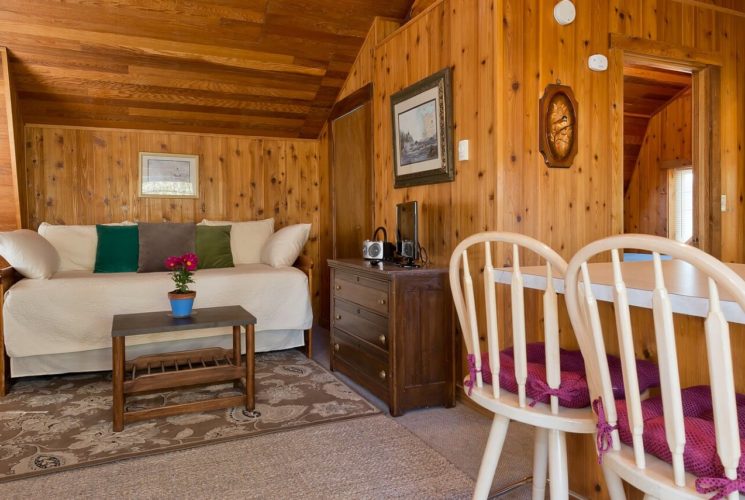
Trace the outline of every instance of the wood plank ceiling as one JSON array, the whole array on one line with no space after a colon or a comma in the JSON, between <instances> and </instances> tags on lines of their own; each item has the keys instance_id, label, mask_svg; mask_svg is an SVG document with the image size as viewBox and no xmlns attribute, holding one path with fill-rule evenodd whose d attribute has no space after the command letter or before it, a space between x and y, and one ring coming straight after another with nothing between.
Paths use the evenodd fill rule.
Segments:
<instances>
[{"instance_id":1,"label":"wood plank ceiling","mask_svg":"<svg viewBox=\"0 0 745 500\"><path fill-rule=\"evenodd\" d=\"M0 7L0 45L9 48L12 74L19 94L24 123L234 134L279 137L317 137L375 16L403 19L409 11L413 0L2 0Z\"/></svg>"},{"instance_id":2,"label":"wood plank ceiling","mask_svg":"<svg viewBox=\"0 0 745 500\"><path fill-rule=\"evenodd\" d=\"M692 78L690 74L660 69L627 65L624 68L624 189L628 186L634 171L639 153L641 149L649 121L655 114L662 110L666 104L691 87L692 83Z\"/></svg>"}]
</instances>

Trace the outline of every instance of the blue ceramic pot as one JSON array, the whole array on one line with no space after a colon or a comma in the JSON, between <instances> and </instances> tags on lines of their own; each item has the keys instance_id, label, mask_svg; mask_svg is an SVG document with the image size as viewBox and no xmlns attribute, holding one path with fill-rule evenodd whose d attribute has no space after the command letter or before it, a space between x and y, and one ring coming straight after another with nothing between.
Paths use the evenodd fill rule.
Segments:
<instances>
[{"instance_id":1,"label":"blue ceramic pot","mask_svg":"<svg viewBox=\"0 0 745 500\"><path fill-rule=\"evenodd\" d=\"M192 291L185 293L169 292L168 296L171 304L172 316L175 318L183 318L191 316L196 293L197 292Z\"/></svg>"}]
</instances>

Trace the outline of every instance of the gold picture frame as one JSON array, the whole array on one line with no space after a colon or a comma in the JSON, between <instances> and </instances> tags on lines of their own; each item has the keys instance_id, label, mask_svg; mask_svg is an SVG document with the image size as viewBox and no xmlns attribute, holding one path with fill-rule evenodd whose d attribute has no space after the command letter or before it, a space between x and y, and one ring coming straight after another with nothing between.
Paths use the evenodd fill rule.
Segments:
<instances>
[{"instance_id":1,"label":"gold picture frame","mask_svg":"<svg viewBox=\"0 0 745 500\"><path fill-rule=\"evenodd\" d=\"M139 152L139 170L140 174L138 196L156 198L188 198L195 199L199 197L199 155L192 155L145 152Z\"/></svg>"}]
</instances>

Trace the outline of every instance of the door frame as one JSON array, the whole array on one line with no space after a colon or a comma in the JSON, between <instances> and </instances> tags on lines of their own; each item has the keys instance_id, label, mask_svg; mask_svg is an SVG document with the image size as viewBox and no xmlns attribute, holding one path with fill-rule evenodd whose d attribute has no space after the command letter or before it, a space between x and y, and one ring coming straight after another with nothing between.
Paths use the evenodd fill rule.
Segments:
<instances>
[{"instance_id":1,"label":"door frame","mask_svg":"<svg viewBox=\"0 0 745 500\"><path fill-rule=\"evenodd\" d=\"M617 137L623 137L623 69L625 64L637 64L655 68L679 71L692 74L692 155L695 187L693 199L694 206L693 237L692 244L717 258L721 257L722 242L720 201L722 192L721 175L720 107L722 58L718 53L673 45L667 43L612 33L609 38L610 58L612 62L611 93L617 117L612 133ZM614 187L621 188L617 197L619 205L617 213L623 214L623 141L617 141L612 155L614 168Z\"/></svg>"}]
</instances>

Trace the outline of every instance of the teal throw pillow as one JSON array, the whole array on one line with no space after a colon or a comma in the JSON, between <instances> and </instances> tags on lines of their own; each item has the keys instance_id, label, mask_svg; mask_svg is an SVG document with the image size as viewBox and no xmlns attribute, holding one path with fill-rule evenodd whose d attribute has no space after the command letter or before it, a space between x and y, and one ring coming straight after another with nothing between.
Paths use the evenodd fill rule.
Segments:
<instances>
[{"instance_id":1,"label":"teal throw pillow","mask_svg":"<svg viewBox=\"0 0 745 500\"><path fill-rule=\"evenodd\" d=\"M196 232L196 252L199 260L198 265L198 269L219 268L234 267L234 265L230 242L231 226L217 226L197 225Z\"/></svg>"},{"instance_id":2,"label":"teal throw pillow","mask_svg":"<svg viewBox=\"0 0 745 500\"><path fill-rule=\"evenodd\" d=\"M138 225L118 226L96 225L98 239L94 272L101 273L136 272L138 268L139 248Z\"/></svg>"}]
</instances>

